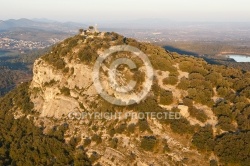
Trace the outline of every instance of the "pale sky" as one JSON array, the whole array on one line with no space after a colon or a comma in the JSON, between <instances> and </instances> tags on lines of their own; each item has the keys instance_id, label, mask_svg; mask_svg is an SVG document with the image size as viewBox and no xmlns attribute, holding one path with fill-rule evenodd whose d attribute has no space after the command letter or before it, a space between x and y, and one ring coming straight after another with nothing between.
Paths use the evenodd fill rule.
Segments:
<instances>
[{"instance_id":1,"label":"pale sky","mask_svg":"<svg viewBox=\"0 0 250 166\"><path fill-rule=\"evenodd\" d=\"M109 21L145 19L150 18L167 19L173 21L201 21L243 22L250 22L250 0L121 0L91 0L87 1L81 0L0 0L0 20L24 18L45 18L53 20L62 21L87 22L88 21Z\"/></svg>"}]
</instances>

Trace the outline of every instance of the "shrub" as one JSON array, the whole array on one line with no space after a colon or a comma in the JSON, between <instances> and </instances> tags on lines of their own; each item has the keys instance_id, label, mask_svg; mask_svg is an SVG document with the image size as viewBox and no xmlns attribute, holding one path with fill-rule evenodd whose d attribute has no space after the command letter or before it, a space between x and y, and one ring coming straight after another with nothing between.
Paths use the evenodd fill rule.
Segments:
<instances>
[{"instance_id":1,"label":"shrub","mask_svg":"<svg viewBox=\"0 0 250 166\"><path fill-rule=\"evenodd\" d=\"M112 138L112 140L110 142L110 147L116 149L118 145L118 139L116 138Z\"/></svg>"},{"instance_id":2,"label":"shrub","mask_svg":"<svg viewBox=\"0 0 250 166\"><path fill-rule=\"evenodd\" d=\"M223 87L219 87L217 90L218 95L222 97L225 97L230 94L231 90L229 88Z\"/></svg>"},{"instance_id":3,"label":"shrub","mask_svg":"<svg viewBox=\"0 0 250 166\"><path fill-rule=\"evenodd\" d=\"M183 104L189 107L192 107L193 105L193 100L187 97L183 98Z\"/></svg>"},{"instance_id":4,"label":"shrub","mask_svg":"<svg viewBox=\"0 0 250 166\"><path fill-rule=\"evenodd\" d=\"M213 130L211 125L206 125L208 126L203 127L197 132L193 135L193 138L192 143L200 150L211 150L209 151L213 150L214 145Z\"/></svg>"},{"instance_id":5,"label":"shrub","mask_svg":"<svg viewBox=\"0 0 250 166\"><path fill-rule=\"evenodd\" d=\"M148 131L152 131L151 130L146 119L141 120L143 119L139 119L138 123L139 129L141 132L144 132L148 130Z\"/></svg>"},{"instance_id":6,"label":"shrub","mask_svg":"<svg viewBox=\"0 0 250 166\"><path fill-rule=\"evenodd\" d=\"M220 126L222 130L229 131L231 130L232 131L236 130L235 129L234 125L232 124L232 120L227 116L219 116L218 121L218 126Z\"/></svg>"},{"instance_id":7,"label":"shrub","mask_svg":"<svg viewBox=\"0 0 250 166\"><path fill-rule=\"evenodd\" d=\"M210 160L210 166L218 166L218 162L215 160Z\"/></svg>"},{"instance_id":8,"label":"shrub","mask_svg":"<svg viewBox=\"0 0 250 166\"><path fill-rule=\"evenodd\" d=\"M67 46L66 48L63 48L60 52L61 57L62 56L66 56L70 50Z\"/></svg>"},{"instance_id":9,"label":"shrub","mask_svg":"<svg viewBox=\"0 0 250 166\"><path fill-rule=\"evenodd\" d=\"M93 135L91 140L97 143L98 144L100 144L102 141L102 139L99 135L95 134Z\"/></svg>"},{"instance_id":10,"label":"shrub","mask_svg":"<svg viewBox=\"0 0 250 166\"><path fill-rule=\"evenodd\" d=\"M69 71L69 67L67 67L63 69L64 74L65 73L68 73Z\"/></svg>"},{"instance_id":11,"label":"shrub","mask_svg":"<svg viewBox=\"0 0 250 166\"><path fill-rule=\"evenodd\" d=\"M181 77L179 84L178 83L177 88L184 90L187 90L189 88L190 82L187 78L183 77L182 79Z\"/></svg>"},{"instance_id":12,"label":"shrub","mask_svg":"<svg viewBox=\"0 0 250 166\"><path fill-rule=\"evenodd\" d=\"M190 80L194 79L205 80L204 76L199 73L191 73L190 75L189 73L189 78Z\"/></svg>"},{"instance_id":13,"label":"shrub","mask_svg":"<svg viewBox=\"0 0 250 166\"><path fill-rule=\"evenodd\" d=\"M163 90L160 92L160 104L167 105L169 105L173 103L173 95L171 91L167 91Z\"/></svg>"},{"instance_id":14,"label":"shrub","mask_svg":"<svg viewBox=\"0 0 250 166\"><path fill-rule=\"evenodd\" d=\"M136 125L134 123L130 123L132 124L129 124L127 129L129 133L134 133Z\"/></svg>"},{"instance_id":15,"label":"shrub","mask_svg":"<svg viewBox=\"0 0 250 166\"><path fill-rule=\"evenodd\" d=\"M170 76L168 77L163 79L163 83L165 84L176 85L178 81L178 77L174 76Z\"/></svg>"},{"instance_id":16,"label":"shrub","mask_svg":"<svg viewBox=\"0 0 250 166\"><path fill-rule=\"evenodd\" d=\"M113 137L114 136L116 132L114 128L110 129L112 130L108 130L110 131L108 132L111 137Z\"/></svg>"},{"instance_id":17,"label":"shrub","mask_svg":"<svg viewBox=\"0 0 250 166\"><path fill-rule=\"evenodd\" d=\"M205 114L203 110L198 109L195 107L189 107L189 110L188 110L190 114L190 116L194 117L198 120L202 122L206 122L206 121L208 118L206 114Z\"/></svg>"},{"instance_id":18,"label":"shrub","mask_svg":"<svg viewBox=\"0 0 250 166\"><path fill-rule=\"evenodd\" d=\"M100 157L100 155L96 152L95 151L93 152L92 153L90 157L90 161L93 163L99 159Z\"/></svg>"},{"instance_id":19,"label":"shrub","mask_svg":"<svg viewBox=\"0 0 250 166\"><path fill-rule=\"evenodd\" d=\"M68 96L70 96L70 89L66 87L62 87L64 88L60 89L60 91L63 95Z\"/></svg>"},{"instance_id":20,"label":"shrub","mask_svg":"<svg viewBox=\"0 0 250 166\"><path fill-rule=\"evenodd\" d=\"M181 134L186 134L184 133L192 134L194 131L194 127L190 125L190 124L188 120L184 118L179 118L181 119L175 119L170 121L170 128L175 132Z\"/></svg>"},{"instance_id":21,"label":"shrub","mask_svg":"<svg viewBox=\"0 0 250 166\"><path fill-rule=\"evenodd\" d=\"M70 40L68 44L68 48L71 49L76 46L77 46L79 39L78 38L74 38Z\"/></svg>"},{"instance_id":22,"label":"shrub","mask_svg":"<svg viewBox=\"0 0 250 166\"><path fill-rule=\"evenodd\" d=\"M141 148L145 150L146 151L151 151L152 152L153 151L157 141L156 138L157 137L151 136L144 136L141 141Z\"/></svg>"},{"instance_id":23,"label":"shrub","mask_svg":"<svg viewBox=\"0 0 250 166\"><path fill-rule=\"evenodd\" d=\"M48 86L48 87L52 86L57 82L53 79L48 82L46 82L45 81L44 86Z\"/></svg>"},{"instance_id":24,"label":"shrub","mask_svg":"<svg viewBox=\"0 0 250 166\"><path fill-rule=\"evenodd\" d=\"M116 128L116 132L120 134L124 132L126 130L127 126L126 124L122 124L120 125Z\"/></svg>"},{"instance_id":25,"label":"shrub","mask_svg":"<svg viewBox=\"0 0 250 166\"><path fill-rule=\"evenodd\" d=\"M98 130L98 126L94 125L93 124L92 129L93 131L97 132Z\"/></svg>"},{"instance_id":26,"label":"shrub","mask_svg":"<svg viewBox=\"0 0 250 166\"><path fill-rule=\"evenodd\" d=\"M212 107L214 103L212 99L211 99L213 94L212 93L209 89L205 89L193 88L189 88L188 91L188 97L192 99L196 102L200 103L204 105L206 105L210 107Z\"/></svg>"},{"instance_id":27,"label":"shrub","mask_svg":"<svg viewBox=\"0 0 250 166\"><path fill-rule=\"evenodd\" d=\"M90 138L86 138L84 141L84 145L85 147L89 145L90 143L91 145L91 139Z\"/></svg>"},{"instance_id":28,"label":"shrub","mask_svg":"<svg viewBox=\"0 0 250 166\"><path fill-rule=\"evenodd\" d=\"M83 62L90 62L92 59L91 54L88 50L82 49L81 49L78 54L79 59Z\"/></svg>"},{"instance_id":29,"label":"shrub","mask_svg":"<svg viewBox=\"0 0 250 166\"><path fill-rule=\"evenodd\" d=\"M164 154L166 152L170 152L170 149L166 139L165 139L162 141L163 149Z\"/></svg>"},{"instance_id":30,"label":"shrub","mask_svg":"<svg viewBox=\"0 0 250 166\"><path fill-rule=\"evenodd\" d=\"M58 59L55 63L55 67L58 69L62 69L65 68L65 63L62 59Z\"/></svg>"}]
</instances>

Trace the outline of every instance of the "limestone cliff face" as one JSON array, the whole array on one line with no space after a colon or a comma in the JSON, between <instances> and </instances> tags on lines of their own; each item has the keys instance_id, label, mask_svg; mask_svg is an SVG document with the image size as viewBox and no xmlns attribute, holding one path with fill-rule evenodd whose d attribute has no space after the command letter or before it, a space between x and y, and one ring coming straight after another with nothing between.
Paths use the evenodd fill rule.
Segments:
<instances>
[{"instance_id":1,"label":"limestone cliff face","mask_svg":"<svg viewBox=\"0 0 250 166\"><path fill-rule=\"evenodd\" d=\"M60 118L75 110L81 111L83 108L79 107L81 103L85 109L89 107L88 103L95 98L97 94L93 85L91 74L92 71L89 66L74 62L75 63L67 63L66 66L70 68L71 72L66 74L61 71L56 69L42 59L39 59L35 61L33 72L34 74L30 89L36 89L36 93L33 94L32 98L32 102L34 102L35 109L39 112L41 117L51 117ZM66 95L62 93L61 89L68 89L70 94Z\"/></svg>"},{"instance_id":2,"label":"limestone cliff face","mask_svg":"<svg viewBox=\"0 0 250 166\"><path fill-rule=\"evenodd\" d=\"M31 99L34 104L36 112L39 112L41 117L52 117L59 119L71 112L77 110L81 112L85 110L91 111L90 107L92 106L93 102L98 103L98 95L96 89L93 84L92 75L94 64L97 57L106 49L113 45L122 44L123 37L122 37L115 33L85 33L87 34L78 35L68 39L54 47L51 52L36 60L34 64L33 75L33 80L29 89L35 93L32 93ZM106 90L114 94L111 95L118 95L111 91L111 88Z\"/></svg>"}]
</instances>

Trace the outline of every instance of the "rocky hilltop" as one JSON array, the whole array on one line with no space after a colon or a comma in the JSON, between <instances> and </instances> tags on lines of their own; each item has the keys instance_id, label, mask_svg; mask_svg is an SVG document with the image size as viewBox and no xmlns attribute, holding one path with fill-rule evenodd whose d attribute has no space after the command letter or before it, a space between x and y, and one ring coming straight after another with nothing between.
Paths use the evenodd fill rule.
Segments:
<instances>
[{"instance_id":1,"label":"rocky hilltop","mask_svg":"<svg viewBox=\"0 0 250 166\"><path fill-rule=\"evenodd\" d=\"M83 147L92 165L206 165L214 165L228 163L243 165L249 163L249 134L250 96L249 92L250 82L250 73L236 69L207 64L204 60L188 56L182 56L167 51L160 47L147 43L140 43L133 39L127 38L115 33L85 31L58 44L48 53L35 61L32 82L24 88L31 106L24 109L16 104L22 102L22 99L16 98L10 101L12 105L11 110L16 119L27 118L38 127L42 128L43 134L48 135L58 126L67 125L67 129L63 133L63 139L66 144L74 144L74 148ZM112 104L107 101L98 93L93 80L93 72L96 60L110 48L117 45L131 46L137 48L147 56L152 66L154 74L150 90L145 98L137 103L131 105L123 106ZM116 59L124 57L133 59L138 67L130 71L126 65L118 67L120 76L118 83L121 84L129 80L136 80L135 89L141 90L147 77L144 69L148 67L126 50L113 53L104 63L100 70L100 78L102 85L109 95L120 99L122 103L128 96L123 96L110 87L107 67ZM146 116L142 118L134 118L128 115L141 112L144 116L147 112L174 114L165 118L154 118ZM108 113L121 113L120 117L107 119L90 116L94 113ZM7 94L1 101L9 101ZM130 91L130 95L135 95L137 91ZM237 139L240 143L236 144Z\"/></svg>"}]
</instances>

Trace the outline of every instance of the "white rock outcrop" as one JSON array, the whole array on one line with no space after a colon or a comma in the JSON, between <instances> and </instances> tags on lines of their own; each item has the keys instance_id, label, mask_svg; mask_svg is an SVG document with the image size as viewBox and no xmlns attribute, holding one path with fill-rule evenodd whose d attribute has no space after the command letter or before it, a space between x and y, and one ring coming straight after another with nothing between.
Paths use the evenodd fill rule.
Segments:
<instances>
[{"instance_id":1,"label":"white rock outcrop","mask_svg":"<svg viewBox=\"0 0 250 166\"><path fill-rule=\"evenodd\" d=\"M76 109L81 110L80 103L84 105L84 107L88 107L88 103L96 97L97 93L93 85L92 76L92 71L89 66L82 64L74 63L67 63L67 67L72 70L65 74L62 70L57 70L52 66L40 58L35 62L33 71L34 75L30 88L30 90L38 89L37 93L32 95L31 99L35 106L35 110L39 112L41 117L49 117L60 118L63 116L67 116L68 114ZM64 88L70 89L70 96L61 93L60 89Z\"/></svg>"}]
</instances>

